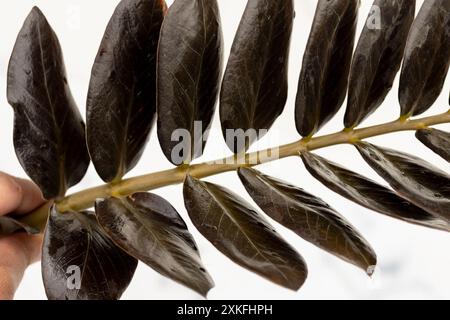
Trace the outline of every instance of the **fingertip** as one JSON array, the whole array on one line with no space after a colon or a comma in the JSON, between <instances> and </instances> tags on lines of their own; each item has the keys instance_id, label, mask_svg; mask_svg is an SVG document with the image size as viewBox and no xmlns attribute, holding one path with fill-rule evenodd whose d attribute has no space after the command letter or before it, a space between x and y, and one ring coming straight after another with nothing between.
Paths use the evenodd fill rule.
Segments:
<instances>
[{"instance_id":1,"label":"fingertip","mask_svg":"<svg viewBox=\"0 0 450 320\"><path fill-rule=\"evenodd\" d=\"M14 177L0 171L0 215L5 215L11 213L21 214L28 213L44 203L45 201L39 188L31 181Z\"/></svg>"},{"instance_id":2,"label":"fingertip","mask_svg":"<svg viewBox=\"0 0 450 320\"><path fill-rule=\"evenodd\" d=\"M14 211L19 207L22 201L23 195L23 190L21 185L17 182L15 178L7 174L0 172L0 215L5 215Z\"/></svg>"}]
</instances>

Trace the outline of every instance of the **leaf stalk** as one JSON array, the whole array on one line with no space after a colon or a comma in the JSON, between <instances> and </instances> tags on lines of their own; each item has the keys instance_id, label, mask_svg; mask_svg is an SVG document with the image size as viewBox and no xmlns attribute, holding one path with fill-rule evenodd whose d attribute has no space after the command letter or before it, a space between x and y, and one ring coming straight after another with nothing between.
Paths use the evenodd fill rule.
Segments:
<instances>
[{"instance_id":1,"label":"leaf stalk","mask_svg":"<svg viewBox=\"0 0 450 320\"><path fill-rule=\"evenodd\" d=\"M279 158L267 157L274 148L246 154L238 157L234 156L210 162L183 166L171 169L126 179L112 184L106 184L87 189L68 196L56 202L58 211L63 212L86 210L94 206L96 200L116 196L127 196L137 192L144 192L182 183L188 174L200 179L219 174L234 171L241 167L252 167L273 161L298 155L305 150L311 151L342 144L352 144L365 139L403 131L413 131L441 124L450 123L450 111L445 113L423 118L413 119L401 118L395 121L354 130L345 130L331 134L309 138L305 138L295 142L277 147L279 151ZM20 220L42 231L45 227L50 206L53 204L52 200Z\"/></svg>"}]
</instances>

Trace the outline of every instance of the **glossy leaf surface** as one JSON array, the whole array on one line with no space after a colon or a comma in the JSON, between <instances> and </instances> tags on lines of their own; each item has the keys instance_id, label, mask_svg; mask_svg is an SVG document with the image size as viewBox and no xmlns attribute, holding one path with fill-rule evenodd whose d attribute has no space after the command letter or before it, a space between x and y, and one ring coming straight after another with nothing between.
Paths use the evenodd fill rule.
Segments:
<instances>
[{"instance_id":1,"label":"glossy leaf surface","mask_svg":"<svg viewBox=\"0 0 450 320\"><path fill-rule=\"evenodd\" d=\"M116 9L107 27L92 69L91 77L87 101L87 140L90 153L95 167L98 173L104 181L109 182L119 179L136 165L142 154L154 121L156 110L156 63L157 49L160 31L166 7L164 0L122 0Z\"/></svg>"},{"instance_id":2,"label":"glossy leaf surface","mask_svg":"<svg viewBox=\"0 0 450 320\"><path fill-rule=\"evenodd\" d=\"M189 232L185 223L176 210L164 199L156 195L148 193L138 193L126 198L113 198L97 201L96 208L97 217L99 222L114 242L133 256L142 261L160 273L192 289L205 296L214 285L213 281L203 266L201 261L196 243Z\"/></svg>"},{"instance_id":3,"label":"glossy leaf surface","mask_svg":"<svg viewBox=\"0 0 450 320\"><path fill-rule=\"evenodd\" d=\"M356 30L358 10L360 4L360 0L319 0L317 7L313 24L303 59L303 63L298 86L295 115L297 130L302 136L306 137L315 133L337 113L345 99L347 91L348 79L351 62Z\"/></svg>"},{"instance_id":4,"label":"glossy leaf surface","mask_svg":"<svg viewBox=\"0 0 450 320\"><path fill-rule=\"evenodd\" d=\"M450 133L440 130L432 128L424 129L416 131L416 136L418 140L419 140L425 145L437 154L446 160L450 162Z\"/></svg>"},{"instance_id":5,"label":"glossy leaf surface","mask_svg":"<svg viewBox=\"0 0 450 320\"><path fill-rule=\"evenodd\" d=\"M79 213L74 212L60 213L53 206L45 234L42 255L42 271L47 297L51 300L110 300L119 299L122 294L129 284L137 266L137 260L131 257L115 245L100 228L93 213L89 212Z\"/></svg>"},{"instance_id":6,"label":"glossy leaf surface","mask_svg":"<svg viewBox=\"0 0 450 320\"><path fill-rule=\"evenodd\" d=\"M402 196L418 206L440 218L450 221L450 176L431 164L415 156L389 149L379 147L366 143L358 143L356 147L368 164L382 177Z\"/></svg>"},{"instance_id":7,"label":"glossy leaf surface","mask_svg":"<svg viewBox=\"0 0 450 320\"><path fill-rule=\"evenodd\" d=\"M90 161L85 142L85 130L83 122L68 85L61 48L56 35L39 9L35 6L28 16L17 38L8 68L7 85L7 98L14 110L14 144L17 156L22 166L31 179L39 186L45 198L50 199L63 196L68 188L76 184L83 178Z\"/></svg>"},{"instance_id":8,"label":"glossy leaf surface","mask_svg":"<svg viewBox=\"0 0 450 320\"><path fill-rule=\"evenodd\" d=\"M257 138L261 138L262 135L245 138L241 135L237 137L238 142L227 135L227 130L243 130L242 134L250 129L255 129L259 135L260 130L269 130L284 108L287 98L289 49L294 17L294 8L292 0L249 0L243 15L232 47L221 90L220 113L223 134L230 149L236 153L248 148Z\"/></svg>"},{"instance_id":9,"label":"glossy leaf surface","mask_svg":"<svg viewBox=\"0 0 450 320\"><path fill-rule=\"evenodd\" d=\"M219 9L216 0L176 0L170 8L163 24L159 46L157 90L158 94L158 135L160 144L167 159L177 166L200 156L205 146L208 133L215 110L222 72L222 35Z\"/></svg>"},{"instance_id":10,"label":"glossy leaf surface","mask_svg":"<svg viewBox=\"0 0 450 320\"><path fill-rule=\"evenodd\" d=\"M416 19L413 23L406 48L400 81L400 88L399 95L401 108L401 112L403 116L419 115L428 110L433 104L441 93L450 63L450 1L446 0L425 0Z\"/></svg>"},{"instance_id":11,"label":"glossy leaf surface","mask_svg":"<svg viewBox=\"0 0 450 320\"><path fill-rule=\"evenodd\" d=\"M357 126L380 106L391 89L395 78L400 68L410 28L415 16L416 0L376 0L366 22L353 57L349 83L348 102L345 118L345 127L350 128Z\"/></svg>"},{"instance_id":12,"label":"glossy leaf surface","mask_svg":"<svg viewBox=\"0 0 450 320\"><path fill-rule=\"evenodd\" d=\"M306 152L301 155L304 163L308 171L318 180L331 190L352 201L364 207L379 213L407 222L427 227L446 231L450 231L450 224L444 220L440 219L415 205L409 201L399 196L391 190L367 178L362 176L326 159L308 152Z\"/></svg>"},{"instance_id":13,"label":"glossy leaf surface","mask_svg":"<svg viewBox=\"0 0 450 320\"><path fill-rule=\"evenodd\" d=\"M184 195L185 205L191 219L198 230L221 252L236 263L248 269L273 282L290 289L297 290L301 287L307 277L307 267L302 257L287 243L281 237L267 221L243 199L226 189L216 185L198 180L188 175L184 187Z\"/></svg>"},{"instance_id":14,"label":"glossy leaf surface","mask_svg":"<svg viewBox=\"0 0 450 320\"><path fill-rule=\"evenodd\" d=\"M237 172L243 184L253 199L266 214L284 226L292 230L304 239L338 257L361 268L366 272L371 275L376 264L376 255L370 245L356 229L342 216L321 199L283 181L265 175L253 169L242 168Z\"/></svg>"}]
</instances>

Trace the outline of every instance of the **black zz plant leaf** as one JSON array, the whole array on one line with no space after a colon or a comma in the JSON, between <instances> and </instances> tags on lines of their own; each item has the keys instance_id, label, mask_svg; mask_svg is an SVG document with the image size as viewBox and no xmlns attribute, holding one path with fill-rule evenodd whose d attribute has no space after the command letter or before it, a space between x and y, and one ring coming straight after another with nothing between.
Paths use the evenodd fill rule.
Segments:
<instances>
[{"instance_id":1,"label":"black zz plant leaf","mask_svg":"<svg viewBox=\"0 0 450 320\"><path fill-rule=\"evenodd\" d=\"M450 133L441 130L430 128L425 128L427 129L417 130L416 135L417 139L421 141L422 143L444 159L450 162Z\"/></svg>"},{"instance_id":2,"label":"black zz plant leaf","mask_svg":"<svg viewBox=\"0 0 450 320\"><path fill-rule=\"evenodd\" d=\"M61 213L53 206L45 233L42 254L42 273L47 297L51 300L114 300L119 299L132 280L138 261L130 256L115 245L106 235L97 223L94 212L71 212Z\"/></svg>"},{"instance_id":3,"label":"black zz plant leaf","mask_svg":"<svg viewBox=\"0 0 450 320\"><path fill-rule=\"evenodd\" d=\"M442 219L450 222L450 176L444 172L423 160L412 155L385 148L383 148L367 143L359 142L356 146L358 150L367 163L383 178L402 196L418 206Z\"/></svg>"},{"instance_id":4,"label":"black zz plant leaf","mask_svg":"<svg viewBox=\"0 0 450 320\"><path fill-rule=\"evenodd\" d=\"M303 59L303 63L298 86L295 116L297 129L300 134L305 137L313 135L337 113L345 99L347 91L348 79L355 37L360 0L319 0L312 28Z\"/></svg>"},{"instance_id":5,"label":"black zz plant leaf","mask_svg":"<svg viewBox=\"0 0 450 320\"><path fill-rule=\"evenodd\" d=\"M179 214L165 199L150 193L138 193L126 198L113 198L97 201L96 206L97 219L101 225L114 242L130 254L148 265L160 273L194 290L205 297L208 292L214 285L213 281L203 266L199 254L196 243L189 232L185 223Z\"/></svg>"},{"instance_id":6,"label":"black zz plant leaf","mask_svg":"<svg viewBox=\"0 0 450 320\"><path fill-rule=\"evenodd\" d=\"M431 107L441 93L450 64L450 1L446 0L425 0L421 9L416 19L413 23L406 48L400 81L400 89L399 94L402 116L420 115Z\"/></svg>"},{"instance_id":7,"label":"black zz plant leaf","mask_svg":"<svg viewBox=\"0 0 450 320\"><path fill-rule=\"evenodd\" d=\"M416 0L401 0L397 1L387 0L376 0L373 5L373 10L369 15L367 22L363 30L353 57L349 83L348 104L344 121L346 128L352 128L357 126L380 106L391 89L395 78L400 68L410 28L415 16Z\"/></svg>"},{"instance_id":8,"label":"black zz plant leaf","mask_svg":"<svg viewBox=\"0 0 450 320\"><path fill-rule=\"evenodd\" d=\"M156 112L156 71L157 49L160 31L166 8L165 2L161 0L122 0L116 9L108 25L93 66L87 101L87 141L90 154L97 172L104 181L109 182L120 179L137 164L143 152L150 132L153 125Z\"/></svg>"},{"instance_id":9,"label":"black zz plant leaf","mask_svg":"<svg viewBox=\"0 0 450 320\"><path fill-rule=\"evenodd\" d=\"M16 41L9 65L8 72L7 97L14 110L14 144L17 156L24 170L40 188L45 198L50 199L62 197L68 188L76 184L83 178L90 161L85 142L85 130L83 121L68 86L61 48L56 35L39 9L34 7L25 21Z\"/></svg>"},{"instance_id":10,"label":"black zz plant leaf","mask_svg":"<svg viewBox=\"0 0 450 320\"><path fill-rule=\"evenodd\" d=\"M303 284L307 276L307 267L302 257L287 243L281 237L265 219L244 200L237 195L222 187L198 180L188 175L185 181L184 188L184 199L186 208L193 223L203 236L208 240L220 251L234 262L277 284L293 290L298 290Z\"/></svg>"},{"instance_id":11,"label":"black zz plant leaf","mask_svg":"<svg viewBox=\"0 0 450 320\"><path fill-rule=\"evenodd\" d=\"M274 122L282 112L286 104L288 85L288 66L290 42L294 16L293 0L249 0L236 35L234 41L222 85L220 103L220 115L223 134L230 149L236 153L243 151L270 129ZM257 130L252 134L246 130ZM243 130L240 133L234 130ZM231 135L230 131L236 134Z\"/></svg>"},{"instance_id":12,"label":"black zz plant leaf","mask_svg":"<svg viewBox=\"0 0 450 320\"><path fill-rule=\"evenodd\" d=\"M158 114L158 135L160 144L167 159L176 165L187 163L201 155L205 146L216 105L222 71L222 33L219 9L216 0L176 0L170 8L162 26L158 55L158 76L157 80Z\"/></svg>"},{"instance_id":13,"label":"black zz plant leaf","mask_svg":"<svg viewBox=\"0 0 450 320\"><path fill-rule=\"evenodd\" d=\"M259 207L270 217L284 226L292 230L304 239L338 257L361 268L371 276L376 266L376 255L370 245L363 237L348 221L322 200L308 193L301 189L274 178L265 175L253 169L241 168L238 172L240 178L247 191Z\"/></svg>"},{"instance_id":14,"label":"black zz plant leaf","mask_svg":"<svg viewBox=\"0 0 450 320\"><path fill-rule=\"evenodd\" d=\"M308 152L303 152L301 156L308 171L318 180L331 190L352 201L364 207L387 216L410 223L449 232L450 230L450 224L444 220L437 217L418 207L407 200L399 196L390 189L383 186L367 178L362 176L326 159Z\"/></svg>"}]
</instances>

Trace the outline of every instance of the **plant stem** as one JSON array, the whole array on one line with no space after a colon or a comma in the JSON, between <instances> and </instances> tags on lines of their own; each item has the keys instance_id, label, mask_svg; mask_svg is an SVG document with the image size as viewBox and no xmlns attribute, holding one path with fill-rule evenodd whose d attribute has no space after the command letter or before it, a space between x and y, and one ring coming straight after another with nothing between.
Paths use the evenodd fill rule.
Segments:
<instances>
[{"instance_id":1,"label":"plant stem","mask_svg":"<svg viewBox=\"0 0 450 320\"><path fill-rule=\"evenodd\" d=\"M127 179L111 184L106 184L92 188L67 196L57 203L58 210L62 212L86 210L94 206L96 199L114 196L126 196L137 192L148 191L167 186L182 183L188 173L197 178L202 178L236 170L243 166L255 166L280 159L298 155L305 150L314 150L342 144L352 144L358 141L395 132L408 131L414 131L439 124L450 123L450 112L413 120L403 119L379 125L353 130L346 130L332 134L305 139L289 144L240 156L234 156L215 161L176 168ZM20 220L40 230L44 228L47 218L50 204L47 204ZM277 156L270 156L272 152L278 150Z\"/></svg>"}]
</instances>

